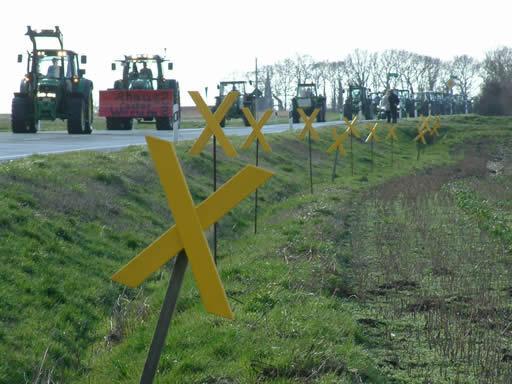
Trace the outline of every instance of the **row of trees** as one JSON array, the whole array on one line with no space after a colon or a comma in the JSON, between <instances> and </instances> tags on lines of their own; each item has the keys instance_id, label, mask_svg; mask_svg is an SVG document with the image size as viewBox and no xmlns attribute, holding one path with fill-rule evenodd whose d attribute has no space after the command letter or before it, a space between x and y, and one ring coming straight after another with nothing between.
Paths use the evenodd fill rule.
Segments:
<instances>
[{"instance_id":1,"label":"row of trees","mask_svg":"<svg viewBox=\"0 0 512 384\"><path fill-rule=\"evenodd\" d=\"M369 88L375 91L382 91L389 87L409 90L413 94L423 90L448 91L451 84L455 93L459 93L468 98L475 94L476 87L481 80L482 64L475 59L466 55L456 56L450 61L446 62L434 57L422 55L402 50L389 50L377 53L356 49L343 60L339 61L315 61L310 55L300 55L260 68L260 79L265 81L260 82L263 86L271 84L271 93L281 109L287 108L296 91L297 82L315 82L321 93L327 96L331 107L338 110L343 106L343 94L342 90L347 88L348 84ZM254 79L255 73L250 71L246 75L248 79Z\"/></svg>"}]
</instances>

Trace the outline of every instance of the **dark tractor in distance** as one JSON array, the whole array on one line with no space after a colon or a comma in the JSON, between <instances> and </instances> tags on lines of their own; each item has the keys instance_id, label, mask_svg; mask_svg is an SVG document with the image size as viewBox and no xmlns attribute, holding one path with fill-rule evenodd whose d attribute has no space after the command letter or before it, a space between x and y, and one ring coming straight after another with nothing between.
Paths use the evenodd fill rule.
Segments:
<instances>
[{"instance_id":1,"label":"dark tractor in distance","mask_svg":"<svg viewBox=\"0 0 512 384\"><path fill-rule=\"evenodd\" d=\"M100 102L99 115L106 117L107 130L132 130L134 119L147 122L156 121L156 130L171 130L178 126L180 119L180 100L179 83L174 79L168 79L164 71L164 63L167 63L167 70L171 71L174 65L167 59L159 55L125 55L123 60L118 60L122 69L122 77L114 82L114 88L104 91L100 91ZM111 69L116 72L117 68L116 63L112 63Z\"/></svg>"},{"instance_id":2,"label":"dark tractor in distance","mask_svg":"<svg viewBox=\"0 0 512 384\"><path fill-rule=\"evenodd\" d=\"M229 92L234 91L239 91L240 96L228 111L225 117L221 122L220 126L224 127L226 120L240 118L242 119L245 126L250 126L249 122L245 117L242 111L243 107L248 107L254 117L256 110L257 99L262 97L262 93L257 88L252 92L246 92L246 81L222 81L217 87L219 91L219 95L215 97L215 104L211 112L215 112ZM252 80L248 83L252 85Z\"/></svg>"},{"instance_id":3,"label":"dark tractor in distance","mask_svg":"<svg viewBox=\"0 0 512 384\"><path fill-rule=\"evenodd\" d=\"M13 95L11 120L13 133L37 133L40 120L54 120L58 119L67 120L67 129L69 134L88 134L92 133L93 111L93 102L92 98L93 82L84 78L85 70L80 69L78 56L75 52L63 49L63 37L58 25L54 29L34 30L28 25L26 35L30 38L32 45L32 51L27 53L27 67L26 74L20 85L20 90ZM86 56L81 56L80 64L86 64ZM19 54L18 59L19 63L23 62L23 55ZM41 47L41 43L46 44Z\"/></svg>"},{"instance_id":4,"label":"dark tractor in distance","mask_svg":"<svg viewBox=\"0 0 512 384\"><path fill-rule=\"evenodd\" d=\"M319 95L318 96L316 84L312 83L298 83L297 92L296 96L292 98L292 109L291 111L293 123L299 123L300 119L298 108L302 108L306 115L310 116L316 108L320 109L316 119L319 122L326 122L326 100L325 96Z\"/></svg>"},{"instance_id":5,"label":"dark tractor in distance","mask_svg":"<svg viewBox=\"0 0 512 384\"><path fill-rule=\"evenodd\" d=\"M348 92L344 106L343 111L344 116L351 121L353 117L361 113L364 119L372 119L373 117L371 107L372 101L370 97L371 93L371 90L367 88L354 85L349 85Z\"/></svg>"}]
</instances>

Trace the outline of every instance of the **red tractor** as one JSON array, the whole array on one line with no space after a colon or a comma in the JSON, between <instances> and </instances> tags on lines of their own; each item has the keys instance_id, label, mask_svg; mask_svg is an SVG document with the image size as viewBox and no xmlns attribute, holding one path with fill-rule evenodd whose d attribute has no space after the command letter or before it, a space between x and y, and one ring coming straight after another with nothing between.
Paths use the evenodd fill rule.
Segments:
<instances>
[{"instance_id":1,"label":"red tractor","mask_svg":"<svg viewBox=\"0 0 512 384\"><path fill-rule=\"evenodd\" d=\"M147 55L138 55L134 56L125 56L124 60L119 60L123 70L121 79L115 81L114 88L104 91L100 91L99 115L105 117L107 130L131 130L133 126L133 119L148 121L156 121L156 130L171 130L179 125L180 117L180 106L179 83L174 79L168 79L164 76L163 63L168 62L168 70L172 70L173 66L168 60L158 55L151 56ZM114 72L117 68L116 62L111 65Z\"/></svg>"}]
</instances>

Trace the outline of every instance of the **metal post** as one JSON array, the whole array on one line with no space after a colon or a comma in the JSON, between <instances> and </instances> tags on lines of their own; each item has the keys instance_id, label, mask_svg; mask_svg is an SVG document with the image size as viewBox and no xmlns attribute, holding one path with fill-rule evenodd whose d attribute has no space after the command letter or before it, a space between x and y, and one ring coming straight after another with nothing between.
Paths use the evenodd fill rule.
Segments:
<instances>
[{"instance_id":1,"label":"metal post","mask_svg":"<svg viewBox=\"0 0 512 384\"><path fill-rule=\"evenodd\" d=\"M371 140L370 147L371 145L371 172L373 172L374 166L374 140Z\"/></svg>"},{"instance_id":2,"label":"metal post","mask_svg":"<svg viewBox=\"0 0 512 384\"><path fill-rule=\"evenodd\" d=\"M351 132L350 137L350 141L351 159L351 169L352 177L354 174L354 165L353 148L353 136Z\"/></svg>"},{"instance_id":3,"label":"metal post","mask_svg":"<svg viewBox=\"0 0 512 384\"><path fill-rule=\"evenodd\" d=\"M254 222L254 232L256 235L257 231L257 226L258 206L258 189L256 189L255 194L255 203ZM256 139L256 158L255 165L258 166L259 162L259 139Z\"/></svg>"},{"instance_id":4,"label":"metal post","mask_svg":"<svg viewBox=\"0 0 512 384\"><path fill-rule=\"evenodd\" d=\"M391 136L391 164L393 168L394 162L394 140Z\"/></svg>"},{"instance_id":5,"label":"metal post","mask_svg":"<svg viewBox=\"0 0 512 384\"><path fill-rule=\"evenodd\" d=\"M308 132L309 151L309 159L310 177L310 186L311 194L313 194L313 183L312 164L312 149L311 138L311 134L312 133Z\"/></svg>"},{"instance_id":6,"label":"metal post","mask_svg":"<svg viewBox=\"0 0 512 384\"><path fill-rule=\"evenodd\" d=\"M140 384L152 384L157 370L162 350L165 344L166 337L169 329L179 294L183 281L188 261L185 251L181 251L178 256L174 265L169 284L162 306L159 318L148 354L140 381Z\"/></svg>"},{"instance_id":7,"label":"metal post","mask_svg":"<svg viewBox=\"0 0 512 384\"><path fill-rule=\"evenodd\" d=\"M335 153L335 157L334 162L332 174L332 181L333 183L336 175L336 170L337 164L339 153L339 149L337 148Z\"/></svg>"},{"instance_id":8,"label":"metal post","mask_svg":"<svg viewBox=\"0 0 512 384\"><path fill-rule=\"evenodd\" d=\"M217 163L216 142L216 138L214 134L213 141L213 191L215 192L217 189ZM217 263L217 234L218 226L217 221L216 223L214 223L213 245L214 261L216 265Z\"/></svg>"}]
</instances>

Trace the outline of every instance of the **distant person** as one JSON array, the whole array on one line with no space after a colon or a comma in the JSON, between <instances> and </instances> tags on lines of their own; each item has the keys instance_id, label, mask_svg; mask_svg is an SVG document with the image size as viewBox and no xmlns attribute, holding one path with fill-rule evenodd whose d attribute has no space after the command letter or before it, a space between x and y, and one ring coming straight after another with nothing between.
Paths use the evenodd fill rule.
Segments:
<instances>
[{"instance_id":1,"label":"distant person","mask_svg":"<svg viewBox=\"0 0 512 384\"><path fill-rule=\"evenodd\" d=\"M58 64L58 60L57 58L53 58L52 61L52 65L49 66L47 72L47 77L52 78L60 78L60 67Z\"/></svg>"},{"instance_id":2,"label":"distant person","mask_svg":"<svg viewBox=\"0 0 512 384\"><path fill-rule=\"evenodd\" d=\"M384 110L387 121L389 124L391 121L391 114L389 96L390 98L390 92L388 89L383 96L380 102L381 108Z\"/></svg>"},{"instance_id":3,"label":"distant person","mask_svg":"<svg viewBox=\"0 0 512 384\"><path fill-rule=\"evenodd\" d=\"M145 62L143 62L143 67L140 71L140 78L142 79L146 79L150 80L153 79L152 69L151 71L151 69L147 67L147 63Z\"/></svg>"},{"instance_id":4,"label":"distant person","mask_svg":"<svg viewBox=\"0 0 512 384\"><path fill-rule=\"evenodd\" d=\"M133 63L132 71L129 74L129 78L130 80L134 80L139 78L139 73L137 68L136 63Z\"/></svg>"},{"instance_id":5,"label":"distant person","mask_svg":"<svg viewBox=\"0 0 512 384\"><path fill-rule=\"evenodd\" d=\"M398 106L400 101L397 95L394 91L395 90L391 90L389 94L388 101L389 101L390 113L392 120L393 124L397 123L398 113ZM389 122L389 116L388 118L388 124Z\"/></svg>"}]
</instances>

